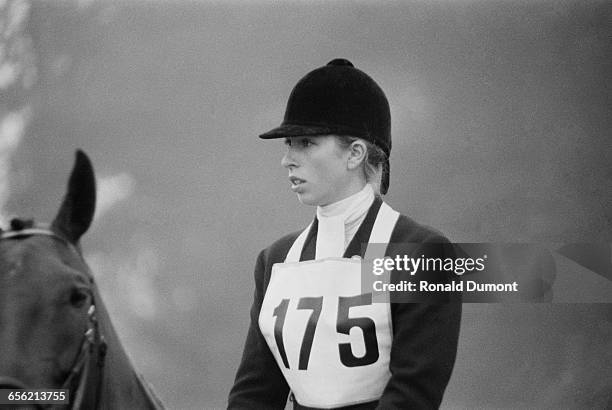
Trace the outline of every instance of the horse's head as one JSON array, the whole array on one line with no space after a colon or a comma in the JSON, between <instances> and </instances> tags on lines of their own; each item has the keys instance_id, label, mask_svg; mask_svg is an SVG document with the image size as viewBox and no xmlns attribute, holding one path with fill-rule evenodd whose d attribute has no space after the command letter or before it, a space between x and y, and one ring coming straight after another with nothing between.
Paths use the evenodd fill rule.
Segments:
<instances>
[{"instance_id":1,"label":"horse's head","mask_svg":"<svg viewBox=\"0 0 612 410\"><path fill-rule=\"evenodd\" d=\"M0 233L0 388L75 388L81 377L90 377L96 371L88 367L93 352L97 353L103 345L95 316L93 278L80 252L79 239L89 228L94 214L96 194L94 172L90 161L83 152L77 150L75 162L63 202L51 226L36 225L29 221L14 219L9 229Z\"/></svg>"},{"instance_id":2,"label":"horse's head","mask_svg":"<svg viewBox=\"0 0 612 410\"><path fill-rule=\"evenodd\" d=\"M71 409L121 408L164 409L162 405L148 385L134 369L118 338L94 282L93 277L81 253L79 241L92 222L96 199L95 176L90 160L83 152L78 151L63 202L52 224L47 226L20 219L12 220L10 229L0 232L0 388L61 388L70 390Z\"/></svg>"}]
</instances>

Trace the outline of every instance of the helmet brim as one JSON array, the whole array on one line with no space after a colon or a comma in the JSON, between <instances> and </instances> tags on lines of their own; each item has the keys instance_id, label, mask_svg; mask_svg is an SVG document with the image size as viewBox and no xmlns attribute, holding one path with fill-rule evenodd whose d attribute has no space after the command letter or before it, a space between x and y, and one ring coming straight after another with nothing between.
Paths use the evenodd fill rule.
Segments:
<instances>
[{"instance_id":1,"label":"helmet brim","mask_svg":"<svg viewBox=\"0 0 612 410\"><path fill-rule=\"evenodd\" d=\"M357 133L356 130L345 127L334 126L334 127L318 125L306 125L284 124L258 136L263 139L272 139L303 136L314 136L335 134L336 135L353 135Z\"/></svg>"}]
</instances>

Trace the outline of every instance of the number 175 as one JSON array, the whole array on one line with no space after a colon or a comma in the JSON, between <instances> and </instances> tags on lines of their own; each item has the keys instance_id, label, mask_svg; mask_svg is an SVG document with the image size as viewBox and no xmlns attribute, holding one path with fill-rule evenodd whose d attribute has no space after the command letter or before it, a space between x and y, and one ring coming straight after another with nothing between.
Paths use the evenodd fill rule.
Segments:
<instances>
[{"instance_id":1,"label":"number 175","mask_svg":"<svg viewBox=\"0 0 612 410\"><path fill-rule=\"evenodd\" d=\"M339 343L338 346L341 363L347 367L365 366L376 362L379 357L378 343L376 335L376 329L374 321L368 317L348 318L350 307L372 305L372 293L347 297L339 297L336 327L338 333L348 335L353 327L361 328L363 334L365 347L365 354L359 358L352 354L350 343ZM300 352L298 370L307 370L315 332L323 304L323 297L303 297L299 299L297 310L312 310L303 337ZM290 368L283 341L283 329L290 299L282 299L278 306L274 310L272 315L276 318L274 328L274 335L277 346L284 365L288 369Z\"/></svg>"}]
</instances>

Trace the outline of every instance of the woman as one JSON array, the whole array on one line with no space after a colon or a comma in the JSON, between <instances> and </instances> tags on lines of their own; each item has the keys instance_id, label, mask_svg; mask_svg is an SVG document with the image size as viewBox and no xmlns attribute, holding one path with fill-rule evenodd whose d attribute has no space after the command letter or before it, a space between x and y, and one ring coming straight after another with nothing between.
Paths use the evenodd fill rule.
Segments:
<instances>
[{"instance_id":1,"label":"woman","mask_svg":"<svg viewBox=\"0 0 612 410\"><path fill-rule=\"evenodd\" d=\"M403 303L372 303L372 293L361 289L361 258L423 254L423 248L416 249L409 244L448 243L440 234L398 214L382 201L380 193L385 194L389 185L389 157L391 146L389 105L383 91L371 78L344 59L337 59L303 77L291 93L282 125L259 137L266 139L284 138L288 149L281 163L288 170L291 187L301 203L317 207L315 220L305 230L285 236L260 253L255 270L256 286L249 329L243 355L229 399L229 408L284 408L290 391L295 408L406 409L425 409L439 406L455 360L461 311L460 297L452 295L445 303L427 304ZM380 247L362 245L381 242L388 244L381 255Z\"/></svg>"}]
</instances>

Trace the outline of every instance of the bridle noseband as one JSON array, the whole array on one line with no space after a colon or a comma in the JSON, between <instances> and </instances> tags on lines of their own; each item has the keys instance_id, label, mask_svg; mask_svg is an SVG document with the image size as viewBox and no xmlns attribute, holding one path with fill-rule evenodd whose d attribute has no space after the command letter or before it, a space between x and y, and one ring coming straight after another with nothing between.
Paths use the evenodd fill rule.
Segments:
<instances>
[{"instance_id":1,"label":"bridle noseband","mask_svg":"<svg viewBox=\"0 0 612 410\"><path fill-rule=\"evenodd\" d=\"M83 337L79 350L67 377L60 388L69 390L72 404L71 409L97 409L100 401L107 345L98 323L94 295L91 291L91 304L88 310L88 325ZM58 233L53 231L46 225L37 225L35 226L27 227L5 231L0 230L0 240L15 239L20 239L32 236L49 236L60 241L80 257L84 261L82 254L78 247ZM16 378L0 376L0 388L26 389L30 387ZM53 408L55 405L44 405L38 404L37 407L45 409ZM93 278L89 277L92 285L93 285Z\"/></svg>"}]
</instances>

